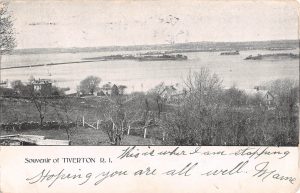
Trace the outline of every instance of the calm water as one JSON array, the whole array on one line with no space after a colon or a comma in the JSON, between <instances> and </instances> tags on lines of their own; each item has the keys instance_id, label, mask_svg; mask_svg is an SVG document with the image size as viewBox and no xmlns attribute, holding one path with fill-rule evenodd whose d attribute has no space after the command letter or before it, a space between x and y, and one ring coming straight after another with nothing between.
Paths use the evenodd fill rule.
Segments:
<instances>
[{"instance_id":1,"label":"calm water","mask_svg":"<svg viewBox=\"0 0 300 193\"><path fill-rule=\"evenodd\" d=\"M14 80L18 79L26 82L31 75L36 78L49 78L55 80L55 85L63 87L69 87L74 90L81 80L90 75L99 76L102 80L101 84L109 82L127 85L129 91L145 91L162 82L169 84L181 83L190 71L197 71L202 67L207 67L221 78L224 86L228 87L234 84L241 88L251 88L266 81L273 80L280 78L286 78L299 79L299 59L289 59L273 61L269 60L258 61L252 60L242 60L249 55L286 52L298 53L300 50L277 51L255 50L253 51L241 51L239 55L225 56L221 56L219 52L205 52L183 53L188 56L188 60L184 61L142 61L144 62L126 60L122 61L101 61L89 63L69 64L63 65L1 70L1 80ZM122 53L120 52L95 52L93 53L78 53L46 54L14 55L3 56L2 61L2 67L36 64L43 64L59 62L64 62L79 61L83 58L90 57L94 57ZM135 52L126 52L130 54Z\"/></svg>"}]
</instances>

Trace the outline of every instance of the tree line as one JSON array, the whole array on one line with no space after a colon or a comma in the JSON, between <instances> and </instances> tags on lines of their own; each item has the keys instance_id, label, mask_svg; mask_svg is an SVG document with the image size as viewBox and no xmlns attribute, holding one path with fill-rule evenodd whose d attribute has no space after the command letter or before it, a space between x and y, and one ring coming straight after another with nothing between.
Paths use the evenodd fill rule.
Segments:
<instances>
[{"instance_id":1,"label":"tree line","mask_svg":"<svg viewBox=\"0 0 300 193\"><path fill-rule=\"evenodd\" d=\"M147 92L136 92L122 95L112 90L116 94L106 95L100 99L94 107L103 121L100 126L107 134L111 143L115 145L119 145L128 129L133 128L143 128L156 129L166 134L165 139L163 143L169 145L294 145L298 143L299 87L297 81L286 79L267 82L260 85L260 89L269 90L274 96L273 104L269 105L261 95L250 96L242 90L235 87L225 89L220 78L215 74L211 73L207 68L202 68L199 72L190 73L183 82L185 91L180 96L175 99L167 99L164 94L169 86L162 83ZM46 97L42 97L20 81L13 81L10 92L16 93L20 96L29 96L30 101L34 104L39 115L42 126L48 107L52 105L55 109L60 120L65 123L73 121L72 109L76 108L78 104L74 98L65 97L63 88L53 87L52 95L61 96L55 100L50 100ZM99 89L100 78L90 76L80 82L80 90L86 89L85 93L92 93ZM1 87L0 92L4 90Z\"/></svg>"}]
</instances>

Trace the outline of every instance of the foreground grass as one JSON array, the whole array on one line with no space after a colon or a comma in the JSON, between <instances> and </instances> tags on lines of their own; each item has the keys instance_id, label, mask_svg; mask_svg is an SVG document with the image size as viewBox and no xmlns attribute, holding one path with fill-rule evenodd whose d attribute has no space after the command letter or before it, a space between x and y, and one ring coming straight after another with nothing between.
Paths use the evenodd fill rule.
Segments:
<instances>
[{"instance_id":1,"label":"foreground grass","mask_svg":"<svg viewBox=\"0 0 300 193\"><path fill-rule=\"evenodd\" d=\"M76 128L72 128L71 130L71 134L70 138L71 142L71 145L79 146L96 145L110 145L108 136L101 130L96 130L88 128L80 127ZM2 130L0 131L0 135L22 134L27 135L40 135L44 136L48 139L67 140L68 138L66 131L63 129L31 129L33 130L17 131L6 131ZM121 141L121 145L159 145L162 143L158 140L149 138L144 138L136 136L132 136L128 135L130 136L124 136L123 140Z\"/></svg>"},{"instance_id":2,"label":"foreground grass","mask_svg":"<svg viewBox=\"0 0 300 193\"><path fill-rule=\"evenodd\" d=\"M0 98L0 123L31 122L29 121L39 122L39 115L33 103L27 100L21 99L4 98ZM70 134L71 145L110 145L109 139L106 133L101 130L97 130L90 128L79 127L77 128L71 128L70 130L71 136ZM102 112L97 111L96 105L102 105L97 103L102 99L97 98L93 99L75 99L76 106L70 114L72 120L75 121L81 120L84 115L87 122L93 122L101 117ZM49 139L67 140L68 136L66 130L62 129L33 129L29 130L15 131L10 131L0 130L0 135L22 134L33 135L40 135L44 136ZM152 138L145 138L139 136L135 136L127 135L122 139L121 145L160 145L162 141ZM57 113L53 106L49 105L46 113L44 121L59 121L61 120L57 117Z\"/></svg>"}]
</instances>

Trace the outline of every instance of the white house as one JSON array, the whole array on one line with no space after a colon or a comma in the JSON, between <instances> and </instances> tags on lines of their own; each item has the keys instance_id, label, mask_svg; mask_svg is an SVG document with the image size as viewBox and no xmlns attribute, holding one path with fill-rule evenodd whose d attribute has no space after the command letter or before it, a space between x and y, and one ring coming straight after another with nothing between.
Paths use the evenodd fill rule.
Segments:
<instances>
[{"instance_id":1,"label":"white house","mask_svg":"<svg viewBox=\"0 0 300 193\"><path fill-rule=\"evenodd\" d=\"M51 95L52 89L52 81L49 79L39 79L35 80L35 79L31 81L30 84L32 86L33 90L39 92L43 95Z\"/></svg>"},{"instance_id":2,"label":"white house","mask_svg":"<svg viewBox=\"0 0 300 193\"><path fill-rule=\"evenodd\" d=\"M165 86L165 89L163 93L162 92L162 97L166 99L166 100L170 102L173 101L173 102L180 99L186 95L187 93L186 89L181 85L177 83L177 84Z\"/></svg>"},{"instance_id":3,"label":"white house","mask_svg":"<svg viewBox=\"0 0 300 193\"><path fill-rule=\"evenodd\" d=\"M273 95L267 90L262 90L258 88L260 87L256 87L253 89L244 89L245 94L249 96L250 97L260 97L267 103L265 104L271 105L274 101L274 95Z\"/></svg>"}]
</instances>

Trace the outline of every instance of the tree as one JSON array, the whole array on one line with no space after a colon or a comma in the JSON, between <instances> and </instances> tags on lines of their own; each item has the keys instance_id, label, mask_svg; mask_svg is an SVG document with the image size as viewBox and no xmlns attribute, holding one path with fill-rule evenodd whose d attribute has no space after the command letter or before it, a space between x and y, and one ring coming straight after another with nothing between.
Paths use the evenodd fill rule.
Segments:
<instances>
[{"instance_id":1,"label":"tree","mask_svg":"<svg viewBox=\"0 0 300 193\"><path fill-rule=\"evenodd\" d=\"M216 101L214 100L219 98L218 97L221 92L222 86L222 82L219 78L214 72L214 74L210 73L209 69L204 67L202 67L199 72L189 73L189 74L184 82L191 94L198 99L198 102L212 103Z\"/></svg>"},{"instance_id":2,"label":"tree","mask_svg":"<svg viewBox=\"0 0 300 193\"><path fill-rule=\"evenodd\" d=\"M1 61L1 55L4 54L8 53L16 46L15 39L15 34L14 34L12 18L10 14L7 9L8 3L4 2L0 2L0 63Z\"/></svg>"},{"instance_id":3,"label":"tree","mask_svg":"<svg viewBox=\"0 0 300 193\"><path fill-rule=\"evenodd\" d=\"M161 83L153 88L153 89L150 90L148 94L149 98L154 99L155 102L157 106L158 113L158 117L160 117L162 111L166 101L163 96L163 94L166 90L167 88L166 86L163 82ZM148 100L145 101L147 105L148 107Z\"/></svg>"},{"instance_id":4,"label":"tree","mask_svg":"<svg viewBox=\"0 0 300 193\"><path fill-rule=\"evenodd\" d=\"M291 89L295 88L299 86L299 82L298 80L288 79L278 79L276 80L275 80L267 82L260 86L260 88L269 90L271 93L277 96L283 96L288 94L291 90Z\"/></svg>"},{"instance_id":5,"label":"tree","mask_svg":"<svg viewBox=\"0 0 300 193\"><path fill-rule=\"evenodd\" d=\"M131 125L140 122L143 112L143 106L144 106L143 102L145 96L140 94L132 94L127 96L119 95L112 97L106 95L105 105L102 105L100 109L104 112L104 120L101 124L101 127L107 134L111 144L114 145L120 145L122 140L124 136L125 130L130 130ZM145 126L144 122L142 125Z\"/></svg>"},{"instance_id":6,"label":"tree","mask_svg":"<svg viewBox=\"0 0 300 193\"><path fill-rule=\"evenodd\" d=\"M12 89L20 96L22 97L26 97L30 96L30 91L31 93L29 86L25 85L19 80L14 80L16 81L12 81L11 84Z\"/></svg>"},{"instance_id":7,"label":"tree","mask_svg":"<svg viewBox=\"0 0 300 193\"><path fill-rule=\"evenodd\" d=\"M39 114L40 121L40 125L43 126L44 119L47 111L48 109L48 102L49 104L48 98L47 96L43 96L39 91L35 90L33 83L32 81L27 87L28 96L29 96L31 101L35 106Z\"/></svg>"},{"instance_id":8,"label":"tree","mask_svg":"<svg viewBox=\"0 0 300 193\"><path fill-rule=\"evenodd\" d=\"M17 93L16 94L16 96L27 98L33 103L36 108L36 109L39 114L40 121L40 125L43 126L45 116L47 112L49 104L50 104L49 99L50 96L41 95L41 93L35 90L33 84L25 85L19 80L16 80L11 83L13 94Z\"/></svg>"},{"instance_id":9,"label":"tree","mask_svg":"<svg viewBox=\"0 0 300 193\"><path fill-rule=\"evenodd\" d=\"M282 114L286 114L288 113L292 114L295 109L297 109L296 106L299 101L299 83L297 80L287 79L279 79L272 81L268 82L261 86L263 89L267 89L275 97L276 105L278 109L278 110L282 111Z\"/></svg>"},{"instance_id":10,"label":"tree","mask_svg":"<svg viewBox=\"0 0 300 193\"><path fill-rule=\"evenodd\" d=\"M296 105L299 104L299 84L298 80L288 79L278 79L273 81L268 82L263 85L262 84L262 88L269 90L273 94L275 98L275 104L276 102L275 109L276 119L278 123L277 125L283 128L289 128L284 130L288 132L287 137L283 137L281 140L289 139L291 144L298 144L299 124L299 107ZM288 142L283 142L284 145Z\"/></svg>"},{"instance_id":11,"label":"tree","mask_svg":"<svg viewBox=\"0 0 300 193\"><path fill-rule=\"evenodd\" d=\"M102 80L98 77L92 76L88 76L88 77L81 81L79 87L79 91L83 93L84 94L94 94L94 92L95 92L99 89L99 85L101 81Z\"/></svg>"},{"instance_id":12,"label":"tree","mask_svg":"<svg viewBox=\"0 0 300 193\"><path fill-rule=\"evenodd\" d=\"M201 68L200 72L189 73L189 74L184 82L188 89L188 93L181 105L176 111L167 115L167 117L163 123L163 127L167 128L167 134L166 143L169 143L173 145L213 145L217 135L216 132L220 132L218 122L221 110L220 106L221 102L222 86L221 81L216 74L211 74L207 68Z\"/></svg>"},{"instance_id":13,"label":"tree","mask_svg":"<svg viewBox=\"0 0 300 193\"><path fill-rule=\"evenodd\" d=\"M51 92L52 96L64 96L65 95L65 91L67 91L70 89L68 88L60 88L56 86L52 85Z\"/></svg>"},{"instance_id":14,"label":"tree","mask_svg":"<svg viewBox=\"0 0 300 193\"><path fill-rule=\"evenodd\" d=\"M126 102L122 96L117 96L117 95L114 97L108 97L107 95L107 103L104 115L105 119L103 128L106 132L112 145L120 145L122 139L124 134L124 130L126 126L126 122L124 104Z\"/></svg>"},{"instance_id":15,"label":"tree","mask_svg":"<svg viewBox=\"0 0 300 193\"><path fill-rule=\"evenodd\" d=\"M0 96L8 96L6 97L10 96L13 96L15 93L13 89L2 87L0 87Z\"/></svg>"},{"instance_id":16,"label":"tree","mask_svg":"<svg viewBox=\"0 0 300 193\"><path fill-rule=\"evenodd\" d=\"M25 85L20 81L22 80L15 80L11 82L11 87L16 91L20 90L20 88L21 88Z\"/></svg>"},{"instance_id":17,"label":"tree","mask_svg":"<svg viewBox=\"0 0 300 193\"><path fill-rule=\"evenodd\" d=\"M118 87L114 84L112 87L111 92L111 96L118 96L119 95L119 91Z\"/></svg>"},{"instance_id":18,"label":"tree","mask_svg":"<svg viewBox=\"0 0 300 193\"><path fill-rule=\"evenodd\" d=\"M48 103L49 103L47 99L47 97L41 97L37 96L34 92L30 93L32 94L30 100L31 98L31 100L34 104L39 114L40 121L40 125L43 126L45 115L47 111Z\"/></svg>"},{"instance_id":19,"label":"tree","mask_svg":"<svg viewBox=\"0 0 300 193\"><path fill-rule=\"evenodd\" d=\"M224 91L223 98L224 103L232 107L239 107L246 104L247 98L246 94L241 90L240 90L234 86Z\"/></svg>"},{"instance_id":20,"label":"tree","mask_svg":"<svg viewBox=\"0 0 300 193\"><path fill-rule=\"evenodd\" d=\"M65 130L69 141L70 139L71 141L71 137L75 130L71 130L71 123L73 123L73 127L77 128L77 124L74 124L75 123L77 119L76 120L72 120L72 116L71 116L75 111L76 103L79 101L76 101L76 98L70 98L66 96L60 96L59 98L55 100L55 103L53 103L53 106L56 112L57 116L61 123L60 124L60 128L66 129ZM78 114L77 117L78 119Z\"/></svg>"}]
</instances>

